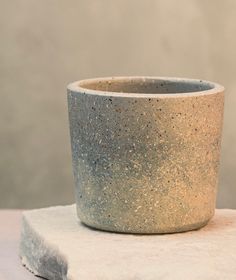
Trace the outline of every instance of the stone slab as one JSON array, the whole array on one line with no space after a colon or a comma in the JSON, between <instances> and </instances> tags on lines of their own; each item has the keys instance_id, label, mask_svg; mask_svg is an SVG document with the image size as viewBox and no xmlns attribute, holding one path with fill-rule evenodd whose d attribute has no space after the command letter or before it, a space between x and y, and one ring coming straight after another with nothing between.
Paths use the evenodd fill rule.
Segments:
<instances>
[{"instance_id":1,"label":"stone slab","mask_svg":"<svg viewBox=\"0 0 236 280\"><path fill-rule=\"evenodd\" d=\"M216 210L215 216L208 225L199 230L183 233L159 235L135 235L104 232L92 229L85 226L78 221L76 215L75 205L69 206L60 206L28 211L24 212L23 217L20 251L23 264L35 274L49 279L64 280L137 280L178 279L224 279L231 280L236 279L236 210Z\"/></svg>"}]
</instances>

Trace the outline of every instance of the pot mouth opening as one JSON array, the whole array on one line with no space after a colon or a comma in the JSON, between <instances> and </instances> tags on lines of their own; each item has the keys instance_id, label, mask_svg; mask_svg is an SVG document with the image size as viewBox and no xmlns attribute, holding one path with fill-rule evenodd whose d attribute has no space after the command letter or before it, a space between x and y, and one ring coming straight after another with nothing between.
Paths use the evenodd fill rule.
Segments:
<instances>
[{"instance_id":1,"label":"pot mouth opening","mask_svg":"<svg viewBox=\"0 0 236 280\"><path fill-rule=\"evenodd\" d=\"M102 94L117 95L121 96L123 95L128 96L129 94L134 95L143 95L141 96L150 95L187 95L198 94L200 93L205 94L223 90L223 87L217 84L203 80L180 78L151 77L150 77L110 77L106 78L100 78L83 80L70 84L68 87L69 90L83 92L89 94Z\"/></svg>"}]
</instances>

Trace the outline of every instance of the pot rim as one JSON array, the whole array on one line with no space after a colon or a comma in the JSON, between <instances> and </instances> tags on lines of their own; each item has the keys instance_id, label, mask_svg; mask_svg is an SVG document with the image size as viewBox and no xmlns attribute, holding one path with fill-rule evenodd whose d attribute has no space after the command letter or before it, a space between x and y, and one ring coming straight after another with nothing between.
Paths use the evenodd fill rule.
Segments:
<instances>
[{"instance_id":1,"label":"pot rim","mask_svg":"<svg viewBox=\"0 0 236 280\"><path fill-rule=\"evenodd\" d=\"M199 96L204 96L224 92L225 88L221 85L217 83L211 82L206 80L187 78L173 77L151 76L115 76L111 77L92 78L80 80L70 83L67 87L68 92L72 92L82 94L102 96L118 97L129 98L175 98ZM100 90L88 88L85 87L90 83L108 82L117 81L133 81L135 80L141 80L144 84L148 80L157 81L172 82L189 84L196 84L208 86L211 88L197 91L169 92L167 93L133 92L122 92L105 90Z\"/></svg>"}]
</instances>

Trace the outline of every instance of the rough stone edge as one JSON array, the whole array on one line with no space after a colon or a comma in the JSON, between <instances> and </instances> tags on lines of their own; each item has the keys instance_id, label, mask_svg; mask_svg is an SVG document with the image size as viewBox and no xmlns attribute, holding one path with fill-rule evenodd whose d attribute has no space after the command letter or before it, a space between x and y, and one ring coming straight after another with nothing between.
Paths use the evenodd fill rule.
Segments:
<instances>
[{"instance_id":1,"label":"rough stone edge","mask_svg":"<svg viewBox=\"0 0 236 280\"><path fill-rule=\"evenodd\" d=\"M21 228L21 235L19 249L19 253L21 260L22 264L32 273L37 276L43 277L50 280L65 280L70 278L67 278L68 266L66 259L62 256L57 248L50 244L50 246L47 246L47 242L33 229L27 219L27 211L23 212Z\"/></svg>"},{"instance_id":2,"label":"rough stone edge","mask_svg":"<svg viewBox=\"0 0 236 280\"><path fill-rule=\"evenodd\" d=\"M31 272L35 275L51 280L73 280L78 278L74 278L72 271L72 267L70 267L66 259L60 251L55 244L48 243L42 236L39 231L34 230L34 226L31 221L31 213L36 212L40 210L47 210L51 208L61 207L59 206L44 208L25 211L23 214L21 226L20 254L20 257L23 265ZM33 256L39 256L39 254L35 255L31 254L34 252L33 248L37 248L36 253L39 247L40 249L45 251L43 255L41 251L41 257L46 257L46 259L43 264L42 262L40 267L36 265L38 264L31 263L35 260ZM56 272L60 271L60 274L51 273L50 270L52 266L52 262L47 261L48 257L50 259L51 256L58 256L55 258L54 267ZM221 214L226 211L230 211L232 213L233 209L216 209L216 214L220 210ZM225 220L225 225L230 225L229 221ZM31 248L27 254L27 247ZM24 246L26 241L28 246ZM214 229L215 222L213 222L213 227ZM73 206L72 204L67 206ZM87 279L82 277L81 279ZM219 216L222 218L222 215Z\"/></svg>"}]
</instances>

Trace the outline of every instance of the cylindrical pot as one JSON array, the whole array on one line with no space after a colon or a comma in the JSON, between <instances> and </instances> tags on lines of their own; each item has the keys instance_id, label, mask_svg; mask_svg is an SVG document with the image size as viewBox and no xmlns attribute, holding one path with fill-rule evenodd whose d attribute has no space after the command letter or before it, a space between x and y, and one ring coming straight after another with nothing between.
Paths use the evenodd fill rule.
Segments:
<instances>
[{"instance_id":1,"label":"cylindrical pot","mask_svg":"<svg viewBox=\"0 0 236 280\"><path fill-rule=\"evenodd\" d=\"M77 211L79 219L84 223L92 227L108 231L134 233L165 233L186 231L199 228L206 224L214 214L217 186L224 99L223 87L215 83L199 80L175 78L149 77L117 77L111 78L91 79L75 82L68 86L69 117L71 138L74 176L75 180Z\"/></svg>"}]
</instances>

